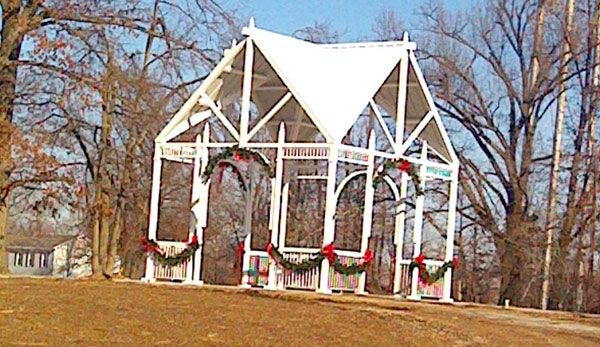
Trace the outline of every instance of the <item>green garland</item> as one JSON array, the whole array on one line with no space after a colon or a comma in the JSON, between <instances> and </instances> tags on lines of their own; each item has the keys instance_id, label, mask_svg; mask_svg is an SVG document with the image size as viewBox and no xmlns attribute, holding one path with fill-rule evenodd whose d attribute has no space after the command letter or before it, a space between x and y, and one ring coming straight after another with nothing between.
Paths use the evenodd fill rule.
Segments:
<instances>
[{"instance_id":1,"label":"green garland","mask_svg":"<svg viewBox=\"0 0 600 347\"><path fill-rule=\"evenodd\" d=\"M258 152L237 146L235 147L229 147L219 154L209 159L202 176L202 182L205 183L209 180L218 164L220 162L227 159L232 158L236 161L245 160L243 161L248 161L252 160L260 164L263 171L270 177L274 177L274 171L270 165L265 162ZM241 175L238 170L236 173L241 180ZM245 191L245 187L242 183L242 187Z\"/></svg>"},{"instance_id":2,"label":"green garland","mask_svg":"<svg viewBox=\"0 0 600 347\"><path fill-rule=\"evenodd\" d=\"M355 275L366 271L368 264L373 260L372 252L367 250L361 262L349 265L342 264L334 253L334 248L332 244L327 245L318 253L313 258L305 259L299 263L289 262L271 243L267 247L267 252L272 259L281 267L287 270L297 273L302 273L314 270L319 267L324 259L328 259L330 262L332 267L335 271L344 275Z\"/></svg>"},{"instance_id":3,"label":"green garland","mask_svg":"<svg viewBox=\"0 0 600 347\"><path fill-rule=\"evenodd\" d=\"M365 271L366 271L368 263L364 262L365 263L355 263L348 266L343 264L338 260L340 259L337 259L333 262L332 266L335 271L341 274L346 275L354 275L359 274Z\"/></svg>"},{"instance_id":4,"label":"green garland","mask_svg":"<svg viewBox=\"0 0 600 347\"><path fill-rule=\"evenodd\" d=\"M171 266L177 266L190 259L200 247L197 237L198 236L194 236L191 241L187 245L187 247L177 254L170 256L165 256L165 251L161 249L159 245L156 241L143 238L140 240L143 248L145 249L146 253L151 253L153 257L156 261L162 265Z\"/></svg>"},{"instance_id":5,"label":"green garland","mask_svg":"<svg viewBox=\"0 0 600 347\"><path fill-rule=\"evenodd\" d=\"M445 274L448 269L453 269L458 267L458 261L455 256L451 261L444 262L434 273L430 273L426 266L424 262L425 257L422 254L417 257L410 263L409 268L411 272L415 268L419 268L419 278L420 282L426 285L434 284L443 278Z\"/></svg>"},{"instance_id":6,"label":"green garland","mask_svg":"<svg viewBox=\"0 0 600 347\"><path fill-rule=\"evenodd\" d=\"M384 177L388 174L389 170L393 169L397 169L403 172L408 173L410 177L414 184L416 195L419 196L424 194L423 190L421 186L421 180L418 173L416 168L407 161L402 159L386 159L383 163L381 170L375 171L373 178L373 186L375 189L384 181Z\"/></svg>"}]
</instances>

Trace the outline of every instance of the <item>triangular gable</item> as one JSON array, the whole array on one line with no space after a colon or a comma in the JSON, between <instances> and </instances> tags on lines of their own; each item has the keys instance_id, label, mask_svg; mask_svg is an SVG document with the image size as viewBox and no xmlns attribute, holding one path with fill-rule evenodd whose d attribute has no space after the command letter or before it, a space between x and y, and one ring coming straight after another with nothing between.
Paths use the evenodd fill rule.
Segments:
<instances>
[{"instance_id":1,"label":"triangular gable","mask_svg":"<svg viewBox=\"0 0 600 347\"><path fill-rule=\"evenodd\" d=\"M315 124L333 141L339 142L351 127L398 62L405 48L401 45L357 46L318 45L251 27L246 32L286 84L294 96L302 105Z\"/></svg>"},{"instance_id":2,"label":"triangular gable","mask_svg":"<svg viewBox=\"0 0 600 347\"><path fill-rule=\"evenodd\" d=\"M210 95L210 87L216 82L219 86L222 85L222 81L218 81L219 77L226 68L231 65L236 56L244 49L245 42L241 42L226 50L222 59L190 97L178 111L163 129L156 138L155 141L159 142L168 141L169 139L174 137L171 133L175 130L177 126L183 122L185 122L193 115L192 110L198 103L202 96L208 91ZM181 129L177 131L181 134Z\"/></svg>"}]
</instances>

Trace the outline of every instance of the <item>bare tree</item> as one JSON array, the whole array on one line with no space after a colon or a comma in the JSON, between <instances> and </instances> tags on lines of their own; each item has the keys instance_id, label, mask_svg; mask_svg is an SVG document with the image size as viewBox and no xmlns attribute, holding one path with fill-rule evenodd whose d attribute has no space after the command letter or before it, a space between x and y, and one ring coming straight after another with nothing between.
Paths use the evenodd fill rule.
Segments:
<instances>
[{"instance_id":1,"label":"bare tree","mask_svg":"<svg viewBox=\"0 0 600 347\"><path fill-rule=\"evenodd\" d=\"M372 26L372 30L377 40L385 41L396 40L401 40L403 35L403 30L404 24L403 22L395 10L391 9L387 9L381 11L376 18Z\"/></svg>"}]
</instances>

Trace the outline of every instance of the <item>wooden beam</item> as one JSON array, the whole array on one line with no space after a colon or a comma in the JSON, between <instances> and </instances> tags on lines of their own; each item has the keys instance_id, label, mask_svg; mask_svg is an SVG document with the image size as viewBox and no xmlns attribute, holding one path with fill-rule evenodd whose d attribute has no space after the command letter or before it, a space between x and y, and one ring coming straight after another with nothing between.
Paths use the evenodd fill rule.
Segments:
<instances>
[{"instance_id":1,"label":"wooden beam","mask_svg":"<svg viewBox=\"0 0 600 347\"><path fill-rule=\"evenodd\" d=\"M257 124L248 134L247 139L248 142L270 119L272 119L275 115L289 100L292 96L290 92L287 92L267 113Z\"/></svg>"}]
</instances>

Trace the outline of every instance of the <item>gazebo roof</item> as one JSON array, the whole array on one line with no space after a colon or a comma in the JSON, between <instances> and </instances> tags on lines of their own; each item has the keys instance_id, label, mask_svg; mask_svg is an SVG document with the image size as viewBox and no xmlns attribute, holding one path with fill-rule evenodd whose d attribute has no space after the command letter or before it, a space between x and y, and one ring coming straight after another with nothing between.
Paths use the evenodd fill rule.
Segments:
<instances>
[{"instance_id":1,"label":"gazebo roof","mask_svg":"<svg viewBox=\"0 0 600 347\"><path fill-rule=\"evenodd\" d=\"M233 137L239 140L240 118L235 103L241 98L244 78L245 52L249 44L253 44L253 60L251 100L256 107L257 116L249 121L248 130L249 138L256 134L259 128L265 128L272 135L276 135L279 123L283 122L294 131L290 131L290 142L310 142L318 132L330 143L341 143L366 107L371 107L395 152L403 152L411 143L394 143L396 129L403 128L410 142L417 137L427 141L430 147L443 159L448 162L456 161L456 157L413 53L417 46L408 40L388 42L329 44L316 44L257 28L252 23L242 31L246 38L243 42L234 45L226 51L222 60L158 137L156 141L167 141L215 113ZM404 124L399 128L396 123L399 100L399 77L403 59L406 65L406 84Z\"/></svg>"},{"instance_id":2,"label":"gazebo roof","mask_svg":"<svg viewBox=\"0 0 600 347\"><path fill-rule=\"evenodd\" d=\"M250 37L293 94L298 99L312 119L333 141L338 142L344 137L397 64L405 48L401 41L390 44L354 45L330 45L316 44L252 27L244 32Z\"/></svg>"}]
</instances>

